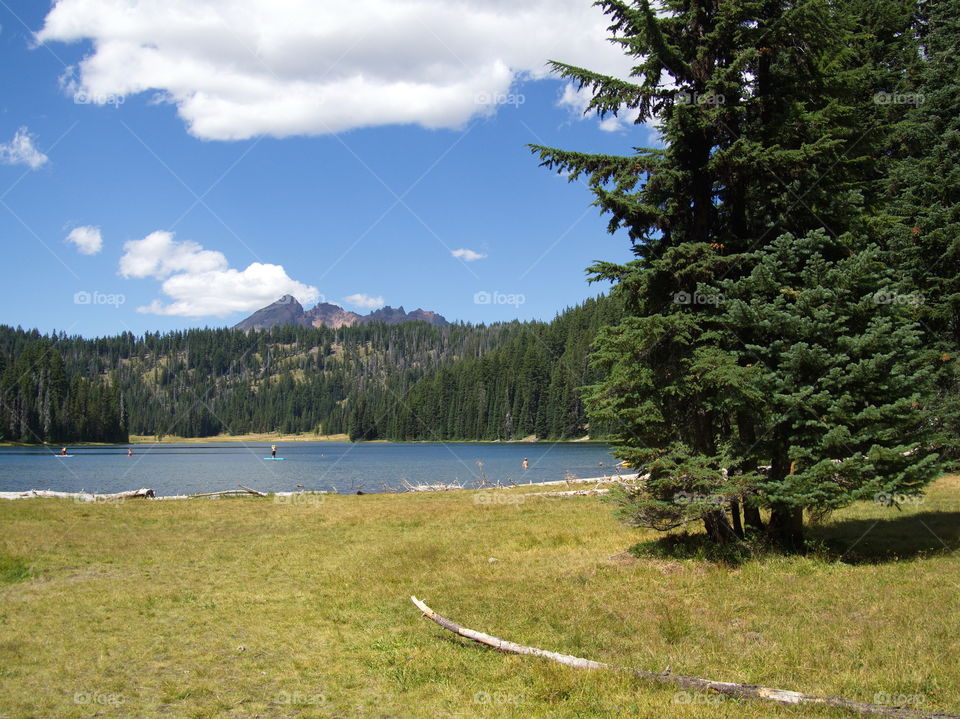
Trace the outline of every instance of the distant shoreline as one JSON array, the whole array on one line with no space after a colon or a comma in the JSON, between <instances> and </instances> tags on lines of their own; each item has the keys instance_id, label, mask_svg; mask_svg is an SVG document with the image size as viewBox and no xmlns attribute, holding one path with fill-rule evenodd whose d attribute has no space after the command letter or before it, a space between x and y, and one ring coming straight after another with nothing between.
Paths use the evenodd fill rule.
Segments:
<instances>
[{"instance_id":1,"label":"distant shoreline","mask_svg":"<svg viewBox=\"0 0 960 719\"><path fill-rule=\"evenodd\" d=\"M349 442L349 436L345 434L319 435L311 433L303 433L283 435L274 433L250 433L238 435L225 434L202 437L165 436L159 440L153 435L131 435L127 443L92 442L83 442L67 443L69 447L103 447L154 444L248 443L340 442ZM358 442L363 444L378 443L414 444L422 443L455 444L505 444L574 443L609 444L611 440L586 438L557 440L528 438L513 440L472 440L468 439L446 440L377 440ZM54 447L58 448L65 445L57 443L29 443L9 442L0 442L0 447Z\"/></svg>"},{"instance_id":2,"label":"distant shoreline","mask_svg":"<svg viewBox=\"0 0 960 719\"><path fill-rule=\"evenodd\" d=\"M215 442L220 443L232 442L241 443L322 442L350 441L347 434L319 435L308 433L281 435L274 433L250 433L239 435L229 435L225 434L205 437L186 437L167 435L158 440L155 435L130 435L129 441L124 443L104 442L40 443L30 443L6 441L0 443L0 447L14 447L37 448L45 447L58 448L63 446L74 447L121 447L149 444L199 444Z\"/></svg>"},{"instance_id":3,"label":"distant shoreline","mask_svg":"<svg viewBox=\"0 0 960 719\"><path fill-rule=\"evenodd\" d=\"M272 433L253 433L240 435L221 435L187 438L166 435L159 443L154 435L131 435L129 444L187 444L236 442L241 443L332 442L349 442L349 436L345 434L321 435L306 433L283 435ZM510 440L474 440L466 439L444 440L403 440L383 439L355 442L359 444L392 443L397 444L421 444L425 443L452 444L485 444L588 443L610 444L610 440L576 439L554 440L544 440L527 437L522 439Z\"/></svg>"},{"instance_id":4,"label":"distant shoreline","mask_svg":"<svg viewBox=\"0 0 960 719\"><path fill-rule=\"evenodd\" d=\"M345 434L319 435L312 433L283 434L275 433L248 433L235 435L225 434L203 437L183 437L172 435L165 436L159 441L155 435L130 435L130 444L192 444L233 442L240 443L251 443L326 442L340 442L349 441L349 436Z\"/></svg>"}]
</instances>

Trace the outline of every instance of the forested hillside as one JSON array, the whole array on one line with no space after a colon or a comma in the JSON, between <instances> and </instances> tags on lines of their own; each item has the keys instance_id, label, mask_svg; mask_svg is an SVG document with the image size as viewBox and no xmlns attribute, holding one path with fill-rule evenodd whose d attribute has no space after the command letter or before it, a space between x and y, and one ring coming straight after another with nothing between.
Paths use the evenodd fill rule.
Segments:
<instances>
[{"instance_id":1,"label":"forested hillside","mask_svg":"<svg viewBox=\"0 0 960 719\"><path fill-rule=\"evenodd\" d=\"M39 333L0 327L0 439L34 443L90 441L122 442L127 440L127 414L123 394L111 375L102 375L95 369L88 373L75 366L68 368L60 351L58 339L41 337Z\"/></svg>"},{"instance_id":2,"label":"forested hillside","mask_svg":"<svg viewBox=\"0 0 960 719\"><path fill-rule=\"evenodd\" d=\"M588 363L589 346L600 327L615 320L620 313L612 299L600 298L564 312L551 322L432 326L420 321L396 325L374 324L338 328L279 327L250 333L231 329L200 329L137 337L130 333L94 339L0 327L0 440L25 442L126 441L127 434L209 436L222 433L281 432L349 433L352 439L512 439L532 435L555 438L580 437L589 431L578 389L598 379Z\"/></svg>"}]
</instances>

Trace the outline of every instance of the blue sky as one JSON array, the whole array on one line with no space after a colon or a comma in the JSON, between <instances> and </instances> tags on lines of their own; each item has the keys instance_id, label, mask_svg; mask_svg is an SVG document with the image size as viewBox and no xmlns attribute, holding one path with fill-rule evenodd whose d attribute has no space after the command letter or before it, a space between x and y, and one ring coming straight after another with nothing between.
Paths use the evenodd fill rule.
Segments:
<instances>
[{"instance_id":1,"label":"blue sky","mask_svg":"<svg viewBox=\"0 0 960 719\"><path fill-rule=\"evenodd\" d=\"M627 239L609 236L584 184L570 183L540 167L524 145L532 142L580 150L623 154L654 141L646 127L577 117L584 98L543 72L543 61L552 56L623 75L625 61L605 45L603 15L580 0L458 3L456 15L441 1L367 0L357 3L383 23L352 23L332 4L288 2L280 13L266 0L196 3L150 0L63 0L53 9L43 3L3 0L0 5L0 234L3 240L0 323L91 335L230 325L289 290L311 306L322 299L362 313L382 304L434 310L455 321L490 322L517 318L545 319L603 289L586 283L584 268L596 259L628 260ZM536 17L552 17L546 30L537 30Z\"/></svg>"}]
</instances>

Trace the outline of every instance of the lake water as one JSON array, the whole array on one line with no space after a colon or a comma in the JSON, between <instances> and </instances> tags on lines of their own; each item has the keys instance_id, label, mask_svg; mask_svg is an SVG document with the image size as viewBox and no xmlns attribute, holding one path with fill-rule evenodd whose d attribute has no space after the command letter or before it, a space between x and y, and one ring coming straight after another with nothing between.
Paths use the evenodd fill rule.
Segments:
<instances>
[{"instance_id":1,"label":"lake water","mask_svg":"<svg viewBox=\"0 0 960 719\"><path fill-rule=\"evenodd\" d=\"M298 489L335 491L340 493L377 492L403 487L403 483L451 483L474 487L483 476L490 482L521 483L560 480L570 474L582 478L608 474L616 462L605 443L393 443L299 442L279 445L278 454L285 461L264 461L270 454L269 445L230 443L194 445L133 445L134 457L126 457L127 446L70 448L73 457L61 458L39 448L0 448L0 491L21 491L35 489L108 493L145 487L164 495L235 489L239 483L263 491L289 491ZM529 469L521 468L524 457L529 461Z\"/></svg>"}]
</instances>

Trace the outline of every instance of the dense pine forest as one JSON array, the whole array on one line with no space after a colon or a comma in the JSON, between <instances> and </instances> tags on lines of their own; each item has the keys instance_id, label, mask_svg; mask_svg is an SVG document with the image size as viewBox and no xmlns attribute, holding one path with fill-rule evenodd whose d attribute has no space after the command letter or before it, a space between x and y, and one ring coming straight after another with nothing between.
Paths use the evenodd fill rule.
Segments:
<instances>
[{"instance_id":1,"label":"dense pine forest","mask_svg":"<svg viewBox=\"0 0 960 719\"><path fill-rule=\"evenodd\" d=\"M600 328L617 320L620 312L615 301L601 297L568 310L549 322L517 322L477 326L461 324L438 327L415 321L396 325L373 324L335 329L280 326L250 333L228 329L198 329L137 337L130 333L94 339L0 327L0 441L30 442L127 441L128 434L194 437L255 432L313 432L321 435L347 433L354 440L391 439L403 440L514 439L536 434L540 438L568 438L602 434L602 427L589 428L578 388L600 379L588 361L590 344Z\"/></svg>"},{"instance_id":2,"label":"dense pine forest","mask_svg":"<svg viewBox=\"0 0 960 719\"><path fill-rule=\"evenodd\" d=\"M42 337L39 333L0 327L0 441L11 440L30 443L91 441L124 442L128 436L126 405L115 375L99 372L97 363L80 360L92 370L86 371L75 363L68 367L60 348L62 338Z\"/></svg>"}]
</instances>

